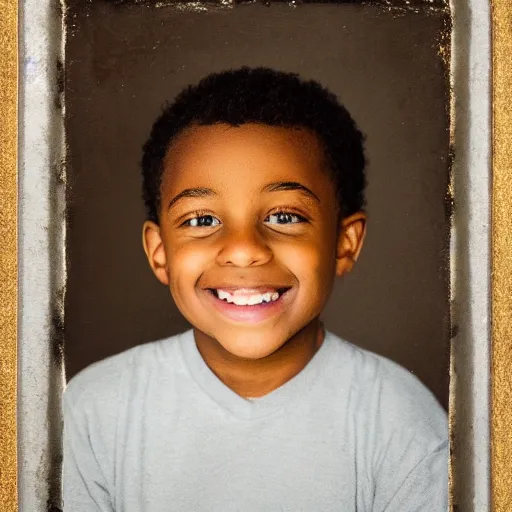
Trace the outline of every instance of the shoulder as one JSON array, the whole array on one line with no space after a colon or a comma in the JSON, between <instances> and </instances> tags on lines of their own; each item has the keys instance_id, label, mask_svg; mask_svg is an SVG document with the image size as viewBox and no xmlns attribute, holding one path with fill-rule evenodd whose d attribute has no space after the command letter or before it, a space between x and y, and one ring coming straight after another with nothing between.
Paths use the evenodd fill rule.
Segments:
<instances>
[{"instance_id":1,"label":"shoulder","mask_svg":"<svg viewBox=\"0 0 512 512\"><path fill-rule=\"evenodd\" d=\"M67 385L64 394L63 399L66 406L74 408L78 407L83 410L100 407L105 408L113 407L128 390L127 387L137 383L156 373L159 365L165 364L165 360L178 354L178 341L183 334L137 346L90 365L74 376Z\"/></svg>"},{"instance_id":2,"label":"shoulder","mask_svg":"<svg viewBox=\"0 0 512 512\"><path fill-rule=\"evenodd\" d=\"M350 376L350 387L353 397L354 405L360 414L373 417L377 429L385 430L400 426L400 430L412 432L420 440L423 436L425 442L440 444L448 439L448 425L446 412L429 389L413 374L398 364L382 356L356 346L330 333L337 357L338 371L343 371Z\"/></svg>"}]
</instances>

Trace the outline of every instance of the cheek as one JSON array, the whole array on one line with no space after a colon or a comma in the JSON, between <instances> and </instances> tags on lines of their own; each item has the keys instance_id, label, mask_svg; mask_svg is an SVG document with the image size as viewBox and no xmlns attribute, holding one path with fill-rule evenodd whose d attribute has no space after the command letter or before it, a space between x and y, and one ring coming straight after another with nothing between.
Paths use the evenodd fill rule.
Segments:
<instances>
[{"instance_id":1,"label":"cheek","mask_svg":"<svg viewBox=\"0 0 512 512\"><path fill-rule=\"evenodd\" d=\"M171 288L181 291L189 288L195 285L197 281L206 268L209 260L210 262L209 252L199 244L187 244L187 246L175 246L171 251L172 257L168 258L169 272L171 284Z\"/></svg>"},{"instance_id":2,"label":"cheek","mask_svg":"<svg viewBox=\"0 0 512 512\"><path fill-rule=\"evenodd\" d=\"M293 247L283 248L280 255L281 259L292 273L299 279L302 288L307 288L313 293L315 289L329 287L334 278L336 265L335 254L335 249L332 244L322 243L319 239L316 243L311 243L298 245Z\"/></svg>"}]
</instances>

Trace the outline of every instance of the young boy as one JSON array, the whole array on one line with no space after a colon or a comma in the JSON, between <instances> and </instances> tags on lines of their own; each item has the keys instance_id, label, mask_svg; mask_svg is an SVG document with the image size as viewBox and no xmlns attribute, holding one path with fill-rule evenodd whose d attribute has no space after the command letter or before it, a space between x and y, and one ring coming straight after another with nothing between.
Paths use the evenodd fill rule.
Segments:
<instances>
[{"instance_id":1,"label":"young boy","mask_svg":"<svg viewBox=\"0 0 512 512\"><path fill-rule=\"evenodd\" d=\"M318 83L302 81L298 76L262 68L243 68L212 75L182 92L155 123L143 155L144 196L149 216L143 227L143 245L154 275L169 289L177 306L194 328L178 336L140 346L89 367L71 381L64 396L64 508L66 512L193 512L197 511L248 512L410 512L414 511L445 512L448 508L448 427L445 413L434 398L415 377L391 361L356 347L324 330L319 318L336 278L350 271L360 252L365 232L363 138L345 108Z\"/></svg>"}]
</instances>

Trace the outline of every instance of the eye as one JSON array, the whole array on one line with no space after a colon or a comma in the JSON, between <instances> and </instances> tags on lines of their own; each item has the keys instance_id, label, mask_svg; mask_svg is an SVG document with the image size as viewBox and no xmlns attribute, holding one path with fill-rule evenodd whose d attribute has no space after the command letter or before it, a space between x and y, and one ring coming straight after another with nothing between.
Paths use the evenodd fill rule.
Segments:
<instances>
[{"instance_id":1,"label":"eye","mask_svg":"<svg viewBox=\"0 0 512 512\"><path fill-rule=\"evenodd\" d=\"M220 225L220 221L212 215L198 215L188 220L183 223L184 226L195 227L215 227Z\"/></svg>"},{"instance_id":2,"label":"eye","mask_svg":"<svg viewBox=\"0 0 512 512\"><path fill-rule=\"evenodd\" d=\"M287 212L277 212L268 216L265 220L270 224L293 224L306 222L306 219L300 215Z\"/></svg>"}]
</instances>

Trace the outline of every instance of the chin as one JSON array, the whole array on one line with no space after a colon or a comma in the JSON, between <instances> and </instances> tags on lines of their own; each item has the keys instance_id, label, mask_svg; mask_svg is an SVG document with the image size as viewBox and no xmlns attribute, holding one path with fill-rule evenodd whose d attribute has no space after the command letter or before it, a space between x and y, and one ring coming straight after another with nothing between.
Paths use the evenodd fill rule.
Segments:
<instances>
[{"instance_id":1,"label":"chin","mask_svg":"<svg viewBox=\"0 0 512 512\"><path fill-rule=\"evenodd\" d=\"M254 334L246 333L235 334L231 329L230 332L220 334L214 337L224 349L234 356L244 359L256 360L265 358L278 350L284 345L286 339L282 340L276 339L276 335L261 333Z\"/></svg>"}]
</instances>

